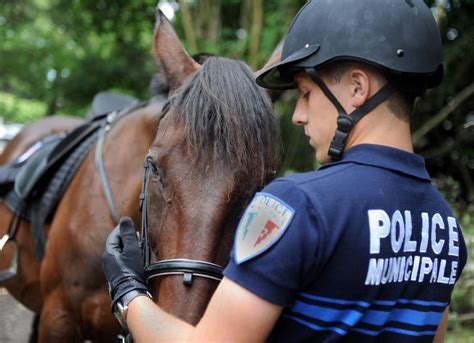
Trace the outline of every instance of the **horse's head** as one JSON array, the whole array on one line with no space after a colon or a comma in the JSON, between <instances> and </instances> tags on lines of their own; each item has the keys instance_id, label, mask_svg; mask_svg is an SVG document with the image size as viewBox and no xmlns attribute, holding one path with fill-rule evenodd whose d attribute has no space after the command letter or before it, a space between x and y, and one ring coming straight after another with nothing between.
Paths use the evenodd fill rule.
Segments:
<instances>
[{"instance_id":1,"label":"horse's head","mask_svg":"<svg viewBox=\"0 0 474 343\"><path fill-rule=\"evenodd\" d=\"M201 66L192 60L183 48L172 27L163 15L159 12L154 37L154 56L161 66L170 86L169 108L160 121L157 135L148 155L152 162L154 172L148 174L147 205L150 247L153 253L152 262L171 259L192 259L225 265L229 256L235 228L241 213L251 196L273 176L279 161L279 134L278 123L272 111L271 103L266 93L255 84L253 74L244 63L228 59L211 57ZM196 323L201 316L218 282L195 276L191 286L183 285L183 275L168 275L152 279L152 290L162 308L192 323Z\"/></svg>"}]
</instances>

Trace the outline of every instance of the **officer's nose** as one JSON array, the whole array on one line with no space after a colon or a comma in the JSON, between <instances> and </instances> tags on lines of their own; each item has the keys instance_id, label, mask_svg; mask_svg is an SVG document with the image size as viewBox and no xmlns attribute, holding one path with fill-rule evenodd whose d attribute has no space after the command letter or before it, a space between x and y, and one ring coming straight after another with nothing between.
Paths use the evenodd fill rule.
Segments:
<instances>
[{"instance_id":1,"label":"officer's nose","mask_svg":"<svg viewBox=\"0 0 474 343\"><path fill-rule=\"evenodd\" d=\"M292 117L292 120L293 124L298 125L303 125L308 122L307 121L307 107L305 103L303 102L301 98L297 101Z\"/></svg>"}]
</instances>

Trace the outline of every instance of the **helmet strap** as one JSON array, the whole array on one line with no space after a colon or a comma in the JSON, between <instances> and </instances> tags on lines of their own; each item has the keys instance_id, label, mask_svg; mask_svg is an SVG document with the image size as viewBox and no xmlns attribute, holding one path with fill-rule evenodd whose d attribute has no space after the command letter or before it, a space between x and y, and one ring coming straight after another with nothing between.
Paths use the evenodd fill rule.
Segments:
<instances>
[{"instance_id":1,"label":"helmet strap","mask_svg":"<svg viewBox=\"0 0 474 343\"><path fill-rule=\"evenodd\" d=\"M332 159L334 161L340 160L342 157L347 138L350 132L357 122L364 116L369 113L385 100L388 99L395 89L391 83L385 84L379 91L366 101L363 105L359 107L348 115L343 107L334 95L329 89L324 81L319 77L314 68L305 68L305 71L310 78L317 84L326 96L333 104L336 108L338 112L337 123L337 128L329 148L328 154Z\"/></svg>"}]
</instances>

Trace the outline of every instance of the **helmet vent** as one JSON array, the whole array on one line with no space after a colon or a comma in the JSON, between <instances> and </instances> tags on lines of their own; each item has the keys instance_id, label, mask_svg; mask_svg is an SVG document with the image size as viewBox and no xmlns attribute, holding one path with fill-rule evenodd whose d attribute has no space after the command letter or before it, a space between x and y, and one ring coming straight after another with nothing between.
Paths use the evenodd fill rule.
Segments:
<instances>
[{"instance_id":1,"label":"helmet vent","mask_svg":"<svg viewBox=\"0 0 474 343\"><path fill-rule=\"evenodd\" d=\"M403 57L405 52L404 51L403 49L398 49L396 53L398 57Z\"/></svg>"}]
</instances>

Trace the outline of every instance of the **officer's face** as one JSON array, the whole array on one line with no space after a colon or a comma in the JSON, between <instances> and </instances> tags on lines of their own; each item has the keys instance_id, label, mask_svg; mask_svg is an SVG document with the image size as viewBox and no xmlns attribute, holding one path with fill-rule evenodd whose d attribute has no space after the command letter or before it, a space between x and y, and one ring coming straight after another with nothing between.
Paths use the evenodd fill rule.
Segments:
<instances>
[{"instance_id":1,"label":"officer's face","mask_svg":"<svg viewBox=\"0 0 474 343\"><path fill-rule=\"evenodd\" d=\"M330 158L328 155L329 146L334 135L337 125L337 110L316 84L304 73L298 73L295 77L295 81L298 87L300 93L292 118L294 124L303 126L305 133L309 138L309 143L316 151L316 160L322 164L330 162ZM333 84L321 76L333 93L344 106L342 84Z\"/></svg>"}]
</instances>

